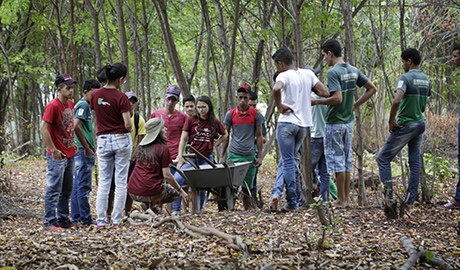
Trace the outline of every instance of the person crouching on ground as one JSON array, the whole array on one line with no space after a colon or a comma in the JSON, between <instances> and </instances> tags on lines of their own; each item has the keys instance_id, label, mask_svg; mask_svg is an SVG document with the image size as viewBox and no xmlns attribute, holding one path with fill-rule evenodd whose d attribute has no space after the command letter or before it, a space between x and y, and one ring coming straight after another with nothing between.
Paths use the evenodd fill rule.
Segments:
<instances>
[{"instance_id":1,"label":"person crouching on ground","mask_svg":"<svg viewBox=\"0 0 460 270\"><path fill-rule=\"evenodd\" d=\"M168 167L172 162L170 152L166 143L166 138L164 128L164 122L162 118L152 118L145 124L146 134L136 149L135 153L136 165L129 179L128 186L128 192L131 198L135 201L141 202L145 204L144 209L153 207L154 205L159 204L172 202L180 196L188 206L188 195L175 180Z\"/></svg>"}]
</instances>

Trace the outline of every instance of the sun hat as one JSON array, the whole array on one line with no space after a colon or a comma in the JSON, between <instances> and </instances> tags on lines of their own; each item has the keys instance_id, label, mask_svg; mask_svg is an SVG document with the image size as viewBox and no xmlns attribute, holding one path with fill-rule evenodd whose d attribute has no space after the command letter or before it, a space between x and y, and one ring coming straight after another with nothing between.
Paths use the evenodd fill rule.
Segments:
<instances>
[{"instance_id":1,"label":"sun hat","mask_svg":"<svg viewBox=\"0 0 460 270\"><path fill-rule=\"evenodd\" d=\"M148 120L146 124L145 125L146 134L142 140L139 144L141 146L150 144L151 143L157 138L164 126L164 122L163 118L153 118L149 120Z\"/></svg>"}]
</instances>

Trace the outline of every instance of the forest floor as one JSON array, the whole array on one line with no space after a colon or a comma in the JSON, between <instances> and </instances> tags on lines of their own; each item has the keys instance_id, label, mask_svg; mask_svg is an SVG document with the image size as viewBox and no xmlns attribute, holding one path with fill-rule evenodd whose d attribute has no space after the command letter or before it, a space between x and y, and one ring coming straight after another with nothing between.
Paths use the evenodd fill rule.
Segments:
<instances>
[{"instance_id":1,"label":"forest floor","mask_svg":"<svg viewBox=\"0 0 460 270\"><path fill-rule=\"evenodd\" d=\"M214 202L210 202L204 213L197 215L185 214L177 216L184 222L199 227L212 227L226 233L240 236L247 247L248 253L229 248L223 240L214 236L194 238L183 233L172 223L166 223L156 228L149 224L135 225L124 223L120 226L99 230L94 227L76 227L60 232L44 231L42 225L46 169L46 162L41 159L29 159L7 164L0 173L11 181L13 192L3 198L15 198L15 207L11 209L12 217L0 219L0 269L398 269L409 257L399 239L404 236L409 237L415 246L423 246L429 253L442 257L455 269L460 269L460 256L456 255L460 250L460 237L454 228L460 220L460 210L445 210L437 208L449 199L456 183L455 179L435 184L435 196L432 204L419 204L408 210L404 217L396 220L387 220L379 204L380 192L368 189L369 207L358 207L356 189L352 189L353 206L345 209L329 209L335 225L327 228L322 250L317 245L323 231L315 209L304 209L289 213L269 213L263 210L244 211L240 202L235 211L218 212ZM273 174L276 167L272 164L264 168L259 181L262 188L266 209L274 179ZM93 213L97 186L93 185L91 196ZM417 263L415 269L435 269L424 263ZM167 215L161 214L160 219Z\"/></svg>"}]
</instances>

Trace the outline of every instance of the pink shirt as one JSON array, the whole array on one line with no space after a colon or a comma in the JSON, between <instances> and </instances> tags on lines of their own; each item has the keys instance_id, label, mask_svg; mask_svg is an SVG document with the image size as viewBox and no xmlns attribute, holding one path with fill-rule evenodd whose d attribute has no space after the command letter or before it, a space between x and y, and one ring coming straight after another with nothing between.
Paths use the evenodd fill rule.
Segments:
<instances>
[{"instance_id":1,"label":"pink shirt","mask_svg":"<svg viewBox=\"0 0 460 270\"><path fill-rule=\"evenodd\" d=\"M177 110L174 111L174 113L168 116L168 115L165 109L160 109L155 111L151 114L150 118L157 118L162 117L164 121L166 131L167 143L172 159L176 158L178 154L178 149L180 141L182 130L185 123L188 118L187 115Z\"/></svg>"}]
</instances>

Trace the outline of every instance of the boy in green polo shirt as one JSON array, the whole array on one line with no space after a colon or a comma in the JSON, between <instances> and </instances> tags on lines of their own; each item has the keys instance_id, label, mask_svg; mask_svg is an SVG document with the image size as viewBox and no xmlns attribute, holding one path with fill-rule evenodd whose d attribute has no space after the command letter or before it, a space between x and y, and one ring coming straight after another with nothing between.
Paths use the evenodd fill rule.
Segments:
<instances>
[{"instance_id":1,"label":"boy in green polo shirt","mask_svg":"<svg viewBox=\"0 0 460 270\"><path fill-rule=\"evenodd\" d=\"M413 48L406 48L401 55L402 65L406 73L400 76L397 83L395 97L391 107L389 122L389 130L390 134L386 142L377 159L380 177L385 186L387 202L391 205L393 197L393 186L391 170L391 161L401 149L408 144L409 166L410 173L408 187L406 191L405 202L409 205L413 205L418 196L418 189L420 177L420 150L425 129L425 121L423 116L428 98L431 94L430 82L427 76L419 70L421 59L419 51Z\"/></svg>"}]
</instances>

